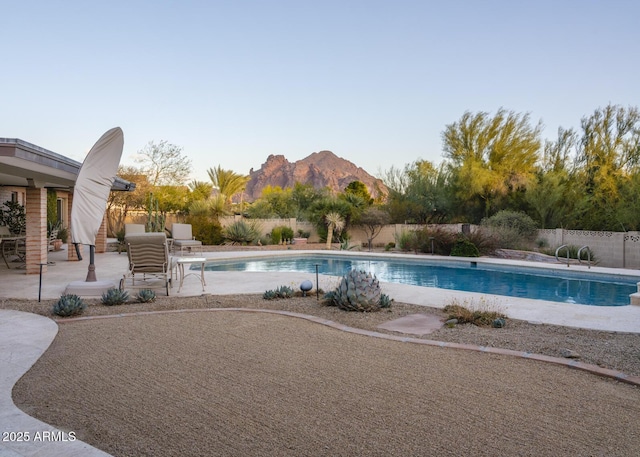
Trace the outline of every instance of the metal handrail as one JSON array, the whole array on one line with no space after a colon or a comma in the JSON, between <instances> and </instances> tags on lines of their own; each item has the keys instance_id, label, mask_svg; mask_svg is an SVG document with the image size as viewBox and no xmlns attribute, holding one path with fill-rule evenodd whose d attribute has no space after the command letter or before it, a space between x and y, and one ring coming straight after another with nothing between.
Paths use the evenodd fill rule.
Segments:
<instances>
[{"instance_id":1,"label":"metal handrail","mask_svg":"<svg viewBox=\"0 0 640 457\"><path fill-rule=\"evenodd\" d=\"M588 260L588 267L590 270L591 262L591 249L588 247L590 246L584 245L586 246L582 246L578 251L577 255L579 263L582 263L581 258L581 251L584 249L586 249Z\"/></svg>"},{"instance_id":2,"label":"metal handrail","mask_svg":"<svg viewBox=\"0 0 640 457\"><path fill-rule=\"evenodd\" d=\"M564 244L566 245L562 245L556 249L555 253L555 257L558 262L560 261L559 258L559 253L561 249L566 248L567 252L567 267L571 266L570 265L570 254L568 245Z\"/></svg>"}]
</instances>

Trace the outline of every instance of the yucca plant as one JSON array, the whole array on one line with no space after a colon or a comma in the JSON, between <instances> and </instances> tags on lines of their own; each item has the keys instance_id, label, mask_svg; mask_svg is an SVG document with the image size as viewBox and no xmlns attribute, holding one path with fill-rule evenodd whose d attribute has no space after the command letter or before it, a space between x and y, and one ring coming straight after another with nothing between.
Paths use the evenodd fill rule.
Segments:
<instances>
[{"instance_id":1,"label":"yucca plant","mask_svg":"<svg viewBox=\"0 0 640 457\"><path fill-rule=\"evenodd\" d=\"M72 294L63 294L58 301L53 307L53 313L57 315L62 317L66 317L80 314L86 309L86 305L80 297L76 295Z\"/></svg>"},{"instance_id":2,"label":"yucca plant","mask_svg":"<svg viewBox=\"0 0 640 457\"><path fill-rule=\"evenodd\" d=\"M143 289L138 292L138 293L136 297L139 302L144 303L150 303L155 301L156 297L156 295L154 291L150 289Z\"/></svg>"},{"instance_id":3,"label":"yucca plant","mask_svg":"<svg viewBox=\"0 0 640 457\"><path fill-rule=\"evenodd\" d=\"M108 306L121 305L127 302L129 298L129 294L126 290L122 290L115 288L110 288L104 293L103 293L101 301L104 305Z\"/></svg>"}]
</instances>

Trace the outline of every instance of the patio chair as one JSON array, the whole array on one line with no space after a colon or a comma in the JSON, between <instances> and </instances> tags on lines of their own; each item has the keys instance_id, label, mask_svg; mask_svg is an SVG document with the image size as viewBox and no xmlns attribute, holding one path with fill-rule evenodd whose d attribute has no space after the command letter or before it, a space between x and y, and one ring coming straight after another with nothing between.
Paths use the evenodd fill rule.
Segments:
<instances>
[{"instance_id":1,"label":"patio chair","mask_svg":"<svg viewBox=\"0 0 640 457\"><path fill-rule=\"evenodd\" d=\"M170 295L171 279L171 265L166 234L154 232L150 233L133 234L125 237L129 263L128 271L124 275L120 282L120 289L145 289L164 288L168 297Z\"/></svg>"},{"instance_id":2,"label":"patio chair","mask_svg":"<svg viewBox=\"0 0 640 457\"><path fill-rule=\"evenodd\" d=\"M145 225L141 224L128 223L124 225L125 227L125 237L130 235L137 234L145 233L146 232Z\"/></svg>"},{"instance_id":3,"label":"patio chair","mask_svg":"<svg viewBox=\"0 0 640 457\"><path fill-rule=\"evenodd\" d=\"M26 236L16 236L12 234L7 226L0 226L0 250L4 261L8 269L11 268L9 262L20 262L19 267L24 265L26 256ZM17 259L12 259L12 257L17 257Z\"/></svg>"},{"instance_id":4,"label":"patio chair","mask_svg":"<svg viewBox=\"0 0 640 457\"><path fill-rule=\"evenodd\" d=\"M192 228L191 224L174 223L172 226L172 230L173 246L174 252L180 249L180 256L183 256L185 251L191 253L197 249L201 255L202 253L202 242L194 238L192 234Z\"/></svg>"}]
</instances>

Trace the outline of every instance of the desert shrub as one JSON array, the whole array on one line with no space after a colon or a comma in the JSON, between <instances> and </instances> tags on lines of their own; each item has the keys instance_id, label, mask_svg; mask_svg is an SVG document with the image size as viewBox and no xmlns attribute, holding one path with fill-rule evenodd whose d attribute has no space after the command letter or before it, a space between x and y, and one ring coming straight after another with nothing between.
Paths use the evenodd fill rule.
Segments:
<instances>
[{"instance_id":1,"label":"desert shrub","mask_svg":"<svg viewBox=\"0 0 640 457\"><path fill-rule=\"evenodd\" d=\"M472 299L469 303L465 301L461 303L455 299L449 304L444 307L443 311L448 314L448 319L457 319L459 324L470 323L479 326L492 326L495 319L506 319L506 315L499 310L497 306L489 303L481 297L479 304L475 304Z\"/></svg>"},{"instance_id":2,"label":"desert shrub","mask_svg":"<svg viewBox=\"0 0 640 457\"><path fill-rule=\"evenodd\" d=\"M52 311L55 314L62 317L66 317L80 314L86 309L86 305L82 299L78 296L73 294L63 294L58 301L54 305Z\"/></svg>"},{"instance_id":3,"label":"desert shrub","mask_svg":"<svg viewBox=\"0 0 640 457\"><path fill-rule=\"evenodd\" d=\"M476 246L481 256L482 255L489 255L499 248L499 239L494 235L492 231L484 227L478 227L477 229L466 235L465 235L468 240Z\"/></svg>"},{"instance_id":4,"label":"desert shrub","mask_svg":"<svg viewBox=\"0 0 640 457\"><path fill-rule=\"evenodd\" d=\"M394 235L395 241L394 245L398 247L401 250L405 252L412 251L413 249L415 235L414 231L408 231L404 230Z\"/></svg>"},{"instance_id":5,"label":"desert shrub","mask_svg":"<svg viewBox=\"0 0 640 457\"><path fill-rule=\"evenodd\" d=\"M270 235L271 240L271 244L279 244L284 241L293 239L294 235L293 229L287 226L279 226L273 228Z\"/></svg>"},{"instance_id":6,"label":"desert shrub","mask_svg":"<svg viewBox=\"0 0 640 457\"><path fill-rule=\"evenodd\" d=\"M311 233L302 229L298 229L297 232L297 237L302 238L309 238L311 235Z\"/></svg>"},{"instance_id":7,"label":"desert shrub","mask_svg":"<svg viewBox=\"0 0 640 457\"><path fill-rule=\"evenodd\" d=\"M482 219L481 226L489 228L498 241L500 248L517 249L528 248L533 242L537 234L537 227L535 221L529 216L522 212L503 210L488 218Z\"/></svg>"},{"instance_id":8,"label":"desert shrub","mask_svg":"<svg viewBox=\"0 0 640 457\"><path fill-rule=\"evenodd\" d=\"M129 298L129 294L126 290L122 290L115 288L109 288L106 292L102 294L101 303L107 306L112 306L119 305L123 304L127 302Z\"/></svg>"},{"instance_id":9,"label":"desert shrub","mask_svg":"<svg viewBox=\"0 0 640 457\"><path fill-rule=\"evenodd\" d=\"M222 227L219 222L204 215L190 215L187 219L187 223L192 224L192 233L196 240L201 241L203 245L209 245L209 246L221 244L224 240Z\"/></svg>"},{"instance_id":10,"label":"desert shrub","mask_svg":"<svg viewBox=\"0 0 640 457\"><path fill-rule=\"evenodd\" d=\"M260 238L261 231L258 225L253 220L249 223L243 220L239 220L234 222L223 230L223 235L225 242L234 245L239 244L244 245L256 243Z\"/></svg>"},{"instance_id":11,"label":"desert shrub","mask_svg":"<svg viewBox=\"0 0 640 457\"><path fill-rule=\"evenodd\" d=\"M451 256L466 257L479 257L480 255L479 251L475 244L470 241L464 236L460 236L456 241L453 246L451 250Z\"/></svg>"}]
</instances>

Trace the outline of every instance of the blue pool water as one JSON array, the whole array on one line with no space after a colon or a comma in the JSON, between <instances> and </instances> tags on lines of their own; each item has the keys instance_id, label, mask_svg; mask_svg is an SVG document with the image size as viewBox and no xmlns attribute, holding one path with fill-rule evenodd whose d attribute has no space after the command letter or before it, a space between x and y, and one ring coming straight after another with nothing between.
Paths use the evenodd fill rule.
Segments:
<instances>
[{"instance_id":1,"label":"blue pool water","mask_svg":"<svg viewBox=\"0 0 640 457\"><path fill-rule=\"evenodd\" d=\"M341 276L352 269L364 270L376 275L380 281L438 288L578 304L604 306L620 306L629 305L630 301L629 295L637 291L636 284L640 278L597 274L588 274L579 272L559 270L481 264L470 261L447 261L376 259L321 256L303 257L275 257L267 259L249 259L206 263L206 271L254 271L259 272L282 271L315 273L317 264L319 273L336 276Z\"/></svg>"}]
</instances>

